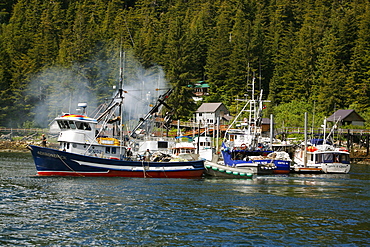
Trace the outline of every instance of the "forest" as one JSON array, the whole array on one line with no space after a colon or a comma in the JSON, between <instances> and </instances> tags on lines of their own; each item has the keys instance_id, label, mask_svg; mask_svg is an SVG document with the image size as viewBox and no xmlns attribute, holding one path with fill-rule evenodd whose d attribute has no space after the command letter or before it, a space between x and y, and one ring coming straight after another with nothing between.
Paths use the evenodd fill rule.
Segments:
<instances>
[{"instance_id":1,"label":"forest","mask_svg":"<svg viewBox=\"0 0 370 247\"><path fill-rule=\"evenodd\" d=\"M309 119L319 126L324 119L339 109L355 109L367 122L365 127L370 127L370 0L161 0L8 0L0 4L0 127L47 127L53 118L64 112L73 112L78 102L88 101L92 108L106 102L112 95L121 77L127 96L127 115L129 119L148 109L153 98L171 86L174 90L167 103L174 108L174 119L189 120L201 102L194 102L191 85L202 80L210 85L210 92L202 102L223 102L234 116L240 105L236 99L250 97L252 81L255 77L255 88L258 92L263 90L264 99L268 101L264 115L274 114L276 123L285 126L303 126L305 112L309 112Z\"/></svg>"}]
</instances>

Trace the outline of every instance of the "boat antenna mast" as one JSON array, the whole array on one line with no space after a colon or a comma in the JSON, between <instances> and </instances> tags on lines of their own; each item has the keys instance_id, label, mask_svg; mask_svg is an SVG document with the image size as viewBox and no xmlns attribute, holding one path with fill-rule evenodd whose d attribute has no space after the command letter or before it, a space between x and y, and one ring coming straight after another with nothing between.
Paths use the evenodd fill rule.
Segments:
<instances>
[{"instance_id":1,"label":"boat antenna mast","mask_svg":"<svg viewBox=\"0 0 370 247\"><path fill-rule=\"evenodd\" d=\"M120 126L119 129L120 133L119 134L121 142L120 143L120 154L122 154L122 150L123 132L123 112L122 107L124 95L123 96L124 91L123 89L124 83L124 79L125 57L126 53L122 51L122 42L121 40L120 59L120 69L119 88L119 98L121 99L119 105Z\"/></svg>"}]
</instances>

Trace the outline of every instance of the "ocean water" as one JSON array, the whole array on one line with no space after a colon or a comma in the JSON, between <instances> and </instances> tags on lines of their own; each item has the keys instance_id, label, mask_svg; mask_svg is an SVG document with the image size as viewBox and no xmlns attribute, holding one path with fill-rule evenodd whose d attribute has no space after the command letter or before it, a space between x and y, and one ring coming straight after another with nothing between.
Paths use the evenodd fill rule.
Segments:
<instances>
[{"instance_id":1,"label":"ocean water","mask_svg":"<svg viewBox=\"0 0 370 247\"><path fill-rule=\"evenodd\" d=\"M7 153L0 153L0 246L370 246L370 204L370 165L353 164L350 174L322 175L260 176L250 180L228 179L167 179L133 178L37 177L31 154Z\"/></svg>"}]
</instances>

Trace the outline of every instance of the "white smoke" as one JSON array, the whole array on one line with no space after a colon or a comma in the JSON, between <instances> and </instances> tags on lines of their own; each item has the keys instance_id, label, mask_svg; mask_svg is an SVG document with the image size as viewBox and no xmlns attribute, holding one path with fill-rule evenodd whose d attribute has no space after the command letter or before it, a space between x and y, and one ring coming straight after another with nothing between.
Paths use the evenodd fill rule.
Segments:
<instances>
[{"instance_id":1,"label":"white smoke","mask_svg":"<svg viewBox=\"0 0 370 247\"><path fill-rule=\"evenodd\" d=\"M88 104L87 111L88 116L101 104L105 101L109 101L112 96L116 94L120 79L120 70L119 68L120 60L119 56L115 56L115 58L109 61L97 60L95 59L88 63L81 65L76 65L71 68L51 67L38 74L30 84L28 88L28 94L24 97L30 97L35 101L40 102L33 107L34 121L39 127L47 127L55 117L59 116L64 113L77 114L77 104L83 102ZM136 124L140 117L144 116L151 108L151 104L155 103L158 96L164 93L169 87L165 80L165 76L163 70L158 66L146 69L131 56L127 54L123 70L123 90L128 93L124 93L124 122L130 122L130 127ZM112 89L115 84L116 89Z\"/></svg>"}]
</instances>

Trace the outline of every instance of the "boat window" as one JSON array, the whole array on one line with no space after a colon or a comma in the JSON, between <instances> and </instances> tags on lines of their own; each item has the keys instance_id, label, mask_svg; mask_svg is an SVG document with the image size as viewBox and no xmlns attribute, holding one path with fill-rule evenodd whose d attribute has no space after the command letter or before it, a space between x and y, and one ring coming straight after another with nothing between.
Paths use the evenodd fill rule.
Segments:
<instances>
[{"instance_id":1,"label":"boat window","mask_svg":"<svg viewBox=\"0 0 370 247\"><path fill-rule=\"evenodd\" d=\"M333 162L333 154L329 153L330 154L323 154L323 162Z\"/></svg>"},{"instance_id":2,"label":"boat window","mask_svg":"<svg viewBox=\"0 0 370 247\"><path fill-rule=\"evenodd\" d=\"M70 128L72 129L76 129L76 125L75 125L74 121L69 121Z\"/></svg>"},{"instance_id":3,"label":"boat window","mask_svg":"<svg viewBox=\"0 0 370 247\"><path fill-rule=\"evenodd\" d=\"M158 148L168 148L168 142L162 141L158 141Z\"/></svg>"},{"instance_id":4,"label":"boat window","mask_svg":"<svg viewBox=\"0 0 370 247\"><path fill-rule=\"evenodd\" d=\"M67 147L65 148L69 149L70 147L70 143L67 143Z\"/></svg>"},{"instance_id":5,"label":"boat window","mask_svg":"<svg viewBox=\"0 0 370 247\"><path fill-rule=\"evenodd\" d=\"M91 128L89 124L90 123L80 122L76 122L76 125L78 129L85 130L91 130Z\"/></svg>"},{"instance_id":6,"label":"boat window","mask_svg":"<svg viewBox=\"0 0 370 247\"><path fill-rule=\"evenodd\" d=\"M75 122L75 123L77 127L77 129L79 129L83 130L84 128L83 123L81 122L77 122L79 121Z\"/></svg>"},{"instance_id":7,"label":"boat window","mask_svg":"<svg viewBox=\"0 0 370 247\"><path fill-rule=\"evenodd\" d=\"M316 161L314 162L318 163L322 163L323 161L322 157L323 159L322 154L317 154L316 157Z\"/></svg>"},{"instance_id":8,"label":"boat window","mask_svg":"<svg viewBox=\"0 0 370 247\"><path fill-rule=\"evenodd\" d=\"M340 154L340 161L343 163L349 164L350 163L350 159L349 154Z\"/></svg>"},{"instance_id":9,"label":"boat window","mask_svg":"<svg viewBox=\"0 0 370 247\"><path fill-rule=\"evenodd\" d=\"M65 127L64 123L61 121L57 121L58 125L60 129L64 129Z\"/></svg>"},{"instance_id":10,"label":"boat window","mask_svg":"<svg viewBox=\"0 0 370 247\"><path fill-rule=\"evenodd\" d=\"M63 121L64 124L66 129L70 129L70 127L68 121Z\"/></svg>"},{"instance_id":11,"label":"boat window","mask_svg":"<svg viewBox=\"0 0 370 247\"><path fill-rule=\"evenodd\" d=\"M109 154L110 152L110 147L106 147L105 153Z\"/></svg>"},{"instance_id":12,"label":"boat window","mask_svg":"<svg viewBox=\"0 0 370 247\"><path fill-rule=\"evenodd\" d=\"M90 123L84 123L84 129L87 130L91 130L91 128L89 124Z\"/></svg>"},{"instance_id":13,"label":"boat window","mask_svg":"<svg viewBox=\"0 0 370 247\"><path fill-rule=\"evenodd\" d=\"M116 147L112 147L111 152L112 154L116 154Z\"/></svg>"}]
</instances>

